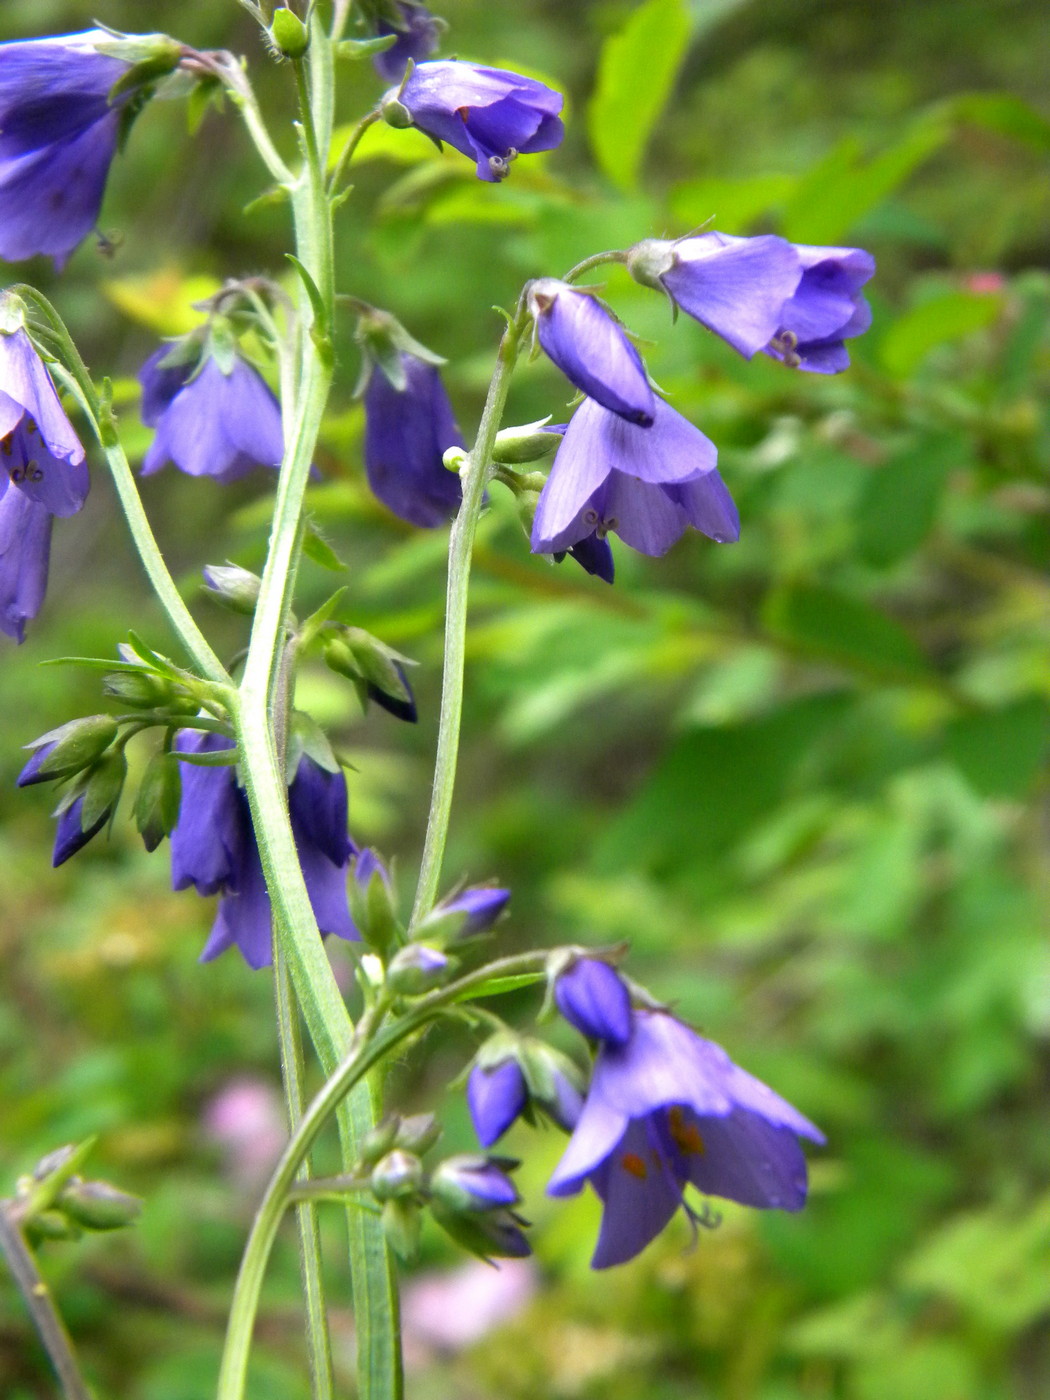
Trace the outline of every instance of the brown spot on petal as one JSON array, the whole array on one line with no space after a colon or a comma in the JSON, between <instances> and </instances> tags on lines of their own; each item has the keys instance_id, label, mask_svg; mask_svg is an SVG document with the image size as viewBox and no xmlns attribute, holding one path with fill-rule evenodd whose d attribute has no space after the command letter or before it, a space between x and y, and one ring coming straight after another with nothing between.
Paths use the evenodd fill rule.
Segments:
<instances>
[{"instance_id":1,"label":"brown spot on petal","mask_svg":"<svg viewBox=\"0 0 1050 1400\"><path fill-rule=\"evenodd\" d=\"M641 1157L635 1153L628 1152L621 1155L621 1165L629 1174L640 1180L645 1180L648 1174L648 1170L645 1163Z\"/></svg>"},{"instance_id":2,"label":"brown spot on petal","mask_svg":"<svg viewBox=\"0 0 1050 1400\"><path fill-rule=\"evenodd\" d=\"M685 1120L684 1110L678 1105L668 1111L668 1121L671 1135L676 1144L684 1153L692 1155L702 1155L706 1148L696 1123Z\"/></svg>"}]
</instances>

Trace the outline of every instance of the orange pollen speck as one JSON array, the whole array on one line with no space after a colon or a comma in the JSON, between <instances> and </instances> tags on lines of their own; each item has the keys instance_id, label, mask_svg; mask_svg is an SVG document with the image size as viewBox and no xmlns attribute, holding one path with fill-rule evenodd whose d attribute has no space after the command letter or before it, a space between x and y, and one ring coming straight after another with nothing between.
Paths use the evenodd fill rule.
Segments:
<instances>
[{"instance_id":1,"label":"orange pollen speck","mask_svg":"<svg viewBox=\"0 0 1050 1400\"><path fill-rule=\"evenodd\" d=\"M702 1137L696 1124L687 1122L681 1107L676 1106L669 1110L668 1119L671 1135L678 1147L685 1153L699 1155L704 1153L705 1147Z\"/></svg>"},{"instance_id":2,"label":"orange pollen speck","mask_svg":"<svg viewBox=\"0 0 1050 1400\"><path fill-rule=\"evenodd\" d=\"M626 1172L640 1180L647 1179L648 1172L645 1162L635 1153L627 1152L622 1155L621 1164Z\"/></svg>"}]
</instances>

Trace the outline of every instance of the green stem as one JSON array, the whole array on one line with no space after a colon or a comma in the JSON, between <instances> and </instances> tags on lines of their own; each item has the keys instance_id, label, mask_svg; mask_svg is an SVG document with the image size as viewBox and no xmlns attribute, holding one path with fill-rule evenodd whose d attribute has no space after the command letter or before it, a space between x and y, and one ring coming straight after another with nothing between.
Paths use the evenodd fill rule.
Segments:
<instances>
[{"instance_id":1,"label":"green stem","mask_svg":"<svg viewBox=\"0 0 1050 1400\"><path fill-rule=\"evenodd\" d=\"M331 1345L323 1281L323 1265L316 1204L304 1197L296 1210L299 1240L300 1271L303 1290L313 1400L332 1400L334 1392ZM304 1064L298 1011L285 958L280 949L275 947L275 992L282 1070L290 1133L294 1133L302 1117L304 1102ZM296 1181L302 1186L310 1182L310 1166L307 1158L299 1170Z\"/></svg>"},{"instance_id":2,"label":"green stem","mask_svg":"<svg viewBox=\"0 0 1050 1400\"><path fill-rule=\"evenodd\" d=\"M359 120L351 132L328 179L328 190L333 197L337 196L342 179L365 132L381 118L379 111L372 111Z\"/></svg>"},{"instance_id":3,"label":"green stem","mask_svg":"<svg viewBox=\"0 0 1050 1400\"><path fill-rule=\"evenodd\" d=\"M61 1317L54 1304L50 1289L40 1274L33 1256L20 1230L10 1217L11 1202L0 1200L0 1251L5 1257L57 1376L66 1400L91 1400L90 1392L80 1373L72 1344Z\"/></svg>"},{"instance_id":4,"label":"green stem","mask_svg":"<svg viewBox=\"0 0 1050 1400\"><path fill-rule=\"evenodd\" d=\"M432 795L418 885L412 915L413 926L427 915L436 901L449 825L456 772L462 713L469 584L473 545L491 465L493 446L500 426L524 323L524 313L520 305L516 318L505 328L475 443L462 474L463 486L462 503L450 533L442 693Z\"/></svg>"},{"instance_id":5,"label":"green stem","mask_svg":"<svg viewBox=\"0 0 1050 1400\"><path fill-rule=\"evenodd\" d=\"M405 1016L372 1034L373 1026L363 1017L348 1054L308 1106L269 1183L254 1220L235 1287L222 1362L217 1400L243 1400L251 1341L264 1276L275 1238L301 1165L325 1123L352 1090L401 1043L443 1013L445 1009L491 979L541 971L550 957L549 951L522 953L497 961L421 999ZM364 1391L362 1400L384 1400L384 1392Z\"/></svg>"},{"instance_id":6,"label":"green stem","mask_svg":"<svg viewBox=\"0 0 1050 1400\"><path fill-rule=\"evenodd\" d=\"M567 283L573 283L580 277L599 266L616 263L623 264L627 262L627 252L620 250L610 250L589 256L573 267L561 280Z\"/></svg>"},{"instance_id":7,"label":"green stem","mask_svg":"<svg viewBox=\"0 0 1050 1400\"><path fill-rule=\"evenodd\" d=\"M316 288L320 304L315 308L305 290L300 297L301 365L293 404L284 405L289 426L266 562L234 718L241 752L241 766L279 939L308 1030L326 1074L330 1074L345 1055L354 1030L324 950L289 825L286 782L275 739L274 710L279 669L301 548L303 503L333 373L329 336L335 302L332 216L323 175L331 137L334 77L331 45L315 13L311 25L309 83L298 68L306 162L291 188L297 255ZM371 1400L399 1400L403 1386L397 1292L393 1264L378 1220L360 1211L347 1211L358 1342L359 1393ZM345 1168L358 1158L357 1144L376 1122L379 1110L377 1085L365 1084L341 1107L337 1118Z\"/></svg>"}]
</instances>

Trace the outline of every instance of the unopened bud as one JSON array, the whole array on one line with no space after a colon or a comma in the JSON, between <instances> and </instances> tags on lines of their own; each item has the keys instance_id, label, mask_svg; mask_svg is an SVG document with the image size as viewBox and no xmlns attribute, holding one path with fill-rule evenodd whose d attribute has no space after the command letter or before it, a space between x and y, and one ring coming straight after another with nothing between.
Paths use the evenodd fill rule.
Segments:
<instances>
[{"instance_id":1,"label":"unopened bud","mask_svg":"<svg viewBox=\"0 0 1050 1400\"><path fill-rule=\"evenodd\" d=\"M18 787L68 777L90 766L109 746L118 733L118 726L112 716L100 714L75 720L45 734L33 742L34 752L17 779Z\"/></svg>"},{"instance_id":2,"label":"unopened bud","mask_svg":"<svg viewBox=\"0 0 1050 1400\"><path fill-rule=\"evenodd\" d=\"M564 427L560 425L554 428L547 427L548 419L502 430L497 433L491 456L496 463L512 465L527 463L539 460L553 453L561 444Z\"/></svg>"},{"instance_id":3,"label":"unopened bud","mask_svg":"<svg viewBox=\"0 0 1050 1400\"><path fill-rule=\"evenodd\" d=\"M370 1180L373 1194L380 1201L416 1195L423 1181L423 1165L416 1155L400 1149L394 1149L381 1158L372 1171Z\"/></svg>"},{"instance_id":4,"label":"unopened bud","mask_svg":"<svg viewBox=\"0 0 1050 1400\"><path fill-rule=\"evenodd\" d=\"M364 942L385 957L400 943L402 932L398 918L395 898L386 869L371 850L366 849L357 855L353 868L353 875L348 888L348 895L352 917Z\"/></svg>"},{"instance_id":5,"label":"unopened bud","mask_svg":"<svg viewBox=\"0 0 1050 1400\"><path fill-rule=\"evenodd\" d=\"M456 961L438 949L424 944L412 943L399 951L390 962L387 974L387 986L397 995L420 995L444 983L455 971Z\"/></svg>"},{"instance_id":6,"label":"unopened bud","mask_svg":"<svg viewBox=\"0 0 1050 1400\"><path fill-rule=\"evenodd\" d=\"M394 1252L405 1262L412 1262L418 1254L421 1225L421 1213L417 1203L410 1199L389 1199L383 1206L381 1221L384 1234Z\"/></svg>"},{"instance_id":7,"label":"unopened bud","mask_svg":"<svg viewBox=\"0 0 1050 1400\"><path fill-rule=\"evenodd\" d=\"M281 6L274 10L269 32L270 38L276 50L284 57L291 59L299 59L305 54L309 46L309 32L299 17L287 7Z\"/></svg>"},{"instance_id":8,"label":"unopened bud","mask_svg":"<svg viewBox=\"0 0 1050 1400\"><path fill-rule=\"evenodd\" d=\"M57 1206L78 1225L90 1230L101 1231L125 1227L133 1223L141 1212L142 1204L139 1199L102 1181L84 1181L75 1177L63 1190L58 1199Z\"/></svg>"},{"instance_id":9,"label":"unopened bud","mask_svg":"<svg viewBox=\"0 0 1050 1400\"><path fill-rule=\"evenodd\" d=\"M469 459L469 454L464 448L455 445L445 449L442 458L442 463L445 469L458 475L462 474L463 470Z\"/></svg>"},{"instance_id":10,"label":"unopened bud","mask_svg":"<svg viewBox=\"0 0 1050 1400\"><path fill-rule=\"evenodd\" d=\"M228 563L224 565L208 565L202 570L209 597L217 603L235 612L247 615L253 614L256 606L262 581L257 575L234 564Z\"/></svg>"},{"instance_id":11,"label":"unopened bud","mask_svg":"<svg viewBox=\"0 0 1050 1400\"><path fill-rule=\"evenodd\" d=\"M383 100L380 109L380 115L387 124L397 129L406 129L414 125L411 111L395 96L390 96Z\"/></svg>"},{"instance_id":12,"label":"unopened bud","mask_svg":"<svg viewBox=\"0 0 1050 1400\"><path fill-rule=\"evenodd\" d=\"M433 1114L418 1114L402 1118L396 1134L396 1143L398 1147L422 1156L437 1142L441 1135L441 1128Z\"/></svg>"},{"instance_id":13,"label":"unopened bud","mask_svg":"<svg viewBox=\"0 0 1050 1400\"><path fill-rule=\"evenodd\" d=\"M152 852L166 836L170 835L178 820L181 800L181 775L178 761L172 753L163 750L151 759L142 778L136 798L134 814L137 828L147 850Z\"/></svg>"},{"instance_id":14,"label":"unopened bud","mask_svg":"<svg viewBox=\"0 0 1050 1400\"><path fill-rule=\"evenodd\" d=\"M366 1133L361 1143L360 1154L361 1163L365 1166L371 1167L395 1145L401 1121L399 1115L391 1115Z\"/></svg>"},{"instance_id":15,"label":"unopened bud","mask_svg":"<svg viewBox=\"0 0 1050 1400\"><path fill-rule=\"evenodd\" d=\"M81 828L85 832L110 815L118 803L127 773L127 763L123 750L110 750L90 769L83 791L83 804L81 810Z\"/></svg>"},{"instance_id":16,"label":"unopened bud","mask_svg":"<svg viewBox=\"0 0 1050 1400\"><path fill-rule=\"evenodd\" d=\"M176 687L170 679L143 669L138 671L124 671L112 673L104 677L102 687L104 693L122 703L138 709L166 708L170 706L178 694Z\"/></svg>"}]
</instances>

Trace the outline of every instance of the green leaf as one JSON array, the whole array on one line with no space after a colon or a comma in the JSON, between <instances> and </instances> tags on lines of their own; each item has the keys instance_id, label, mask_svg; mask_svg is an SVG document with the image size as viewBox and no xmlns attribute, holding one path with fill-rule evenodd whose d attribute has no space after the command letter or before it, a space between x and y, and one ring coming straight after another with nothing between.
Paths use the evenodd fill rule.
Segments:
<instances>
[{"instance_id":1,"label":"green leaf","mask_svg":"<svg viewBox=\"0 0 1050 1400\"><path fill-rule=\"evenodd\" d=\"M589 141L600 168L620 188L628 192L635 187L640 164L650 134L672 90L690 38L690 23L685 0L647 0L631 14L624 27L605 42L600 55L596 89L587 110Z\"/></svg>"},{"instance_id":2,"label":"green leaf","mask_svg":"<svg viewBox=\"0 0 1050 1400\"><path fill-rule=\"evenodd\" d=\"M952 435L931 435L911 444L870 473L856 507L856 540L859 553L865 561L879 567L890 566L910 554L923 542L932 525L951 469L968 460L966 442Z\"/></svg>"},{"instance_id":3,"label":"green leaf","mask_svg":"<svg viewBox=\"0 0 1050 1400\"><path fill-rule=\"evenodd\" d=\"M946 104L947 110L955 120L971 124L1018 141L1044 153L1050 152L1050 122L1023 99L1010 94L1000 93L973 93L956 96Z\"/></svg>"},{"instance_id":4,"label":"green leaf","mask_svg":"<svg viewBox=\"0 0 1050 1400\"><path fill-rule=\"evenodd\" d=\"M670 207L677 224L692 230L713 220L716 227L740 232L789 198L797 181L788 174L776 173L740 179L705 177L684 182L673 189L670 196Z\"/></svg>"},{"instance_id":5,"label":"green leaf","mask_svg":"<svg viewBox=\"0 0 1050 1400\"><path fill-rule=\"evenodd\" d=\"M347 567L330 544L315 527L308 527L305 532L303 543L303 553L315 563L332 572L343 572Z\"/></svg>"},{"instance_id":6,"label":"green leaf","mask_svg":"<svg viewBox=\"0 0 1050 1400\"><path fill-rule=\"evenodd\" d=\"M1037 777L1050 749L1050 709L1042 697L1029 696L999 709L960 718L947 727L946 744L949 755L974 789L982 796L1019 799L1027 794Z\"/></svg>"},{"instance_id":7,"label":"green leaf","mask_svg":"<svg viewBox=\"0 0 1050 1400\"><path fill-rule=\"evenodd\" d=\"M870 160L862 159L860 144L855 137L847 137L810 171L798 185L784 213L784 235L793 241L832 245L842 240L862 217L886 199L924 161L946 141L952 129L946 115L925 113L909 127L901 139Z\"/></svg>"},{"instance_id":8,"label":"green leaf","mask_svg":"<svg viewBox=\"0 0 1050 1400\"><path fill-rule=\"evenodd\" d=\"M462 993L456 1000L465 1001L505 994L537 983L544 980L545 972L525 973L493 978Z\"/></svg>"},{"instance_id":9,"label":"green leaf","mask_svg":"<svg viewBox=\"0 0 1050 1400\"><path fill-rule=\"evenodd\" d=\"M989 326L999 315L1002 303L998 295L968 293L961 291L948 291L922 302L900 317L884 334L880 347L880 358L885 369L897 377L906 378L918 367L929 351L942 344L965 337Z\"/></svg>"},{"instance_id":10,"label":"green leaf","mask_svg":"<svg viewBox=\"0 0 1050 1400\"><path fill-rule=\"evenodd\" d=\"M788 585L774 590L767 598L763 611L765 625L773 635L809 653L876 677L899 680L920 679L928 675L928 668L919 647L901 625L867 602L814 585Z\"/></svg>"}]
</instances>

